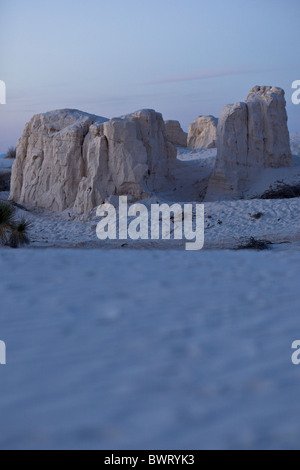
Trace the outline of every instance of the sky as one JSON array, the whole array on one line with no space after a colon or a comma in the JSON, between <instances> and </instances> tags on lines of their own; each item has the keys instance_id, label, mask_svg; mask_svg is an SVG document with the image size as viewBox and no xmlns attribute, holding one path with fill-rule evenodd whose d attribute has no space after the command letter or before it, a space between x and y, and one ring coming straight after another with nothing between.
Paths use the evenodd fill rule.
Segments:
<instances>
[{"instance_id":1,"label":"sky","mask_svg":"<svg viewBox=\"0 0 300 470\"><path fill-rule=\"evenodd\" d=\"M26 123L35 114L63 108L73 108L110 118L122 115L144 108L151 108L162 113L165 119L178 119L186 131L196 116L210 114L218 116L225 105L245 99L250 89L256 85L270 85L283 87L286 93L290 132L300 131L300 107L292 104L292 82L300 79L300 56L298 51L300 35L300 0L146 0L52 0L48 2L37 0L0 0L0 79L7 84L7 105L0 105L0 153L5 152L10 145L15 145Z\"/></svg>"}]
</instances>

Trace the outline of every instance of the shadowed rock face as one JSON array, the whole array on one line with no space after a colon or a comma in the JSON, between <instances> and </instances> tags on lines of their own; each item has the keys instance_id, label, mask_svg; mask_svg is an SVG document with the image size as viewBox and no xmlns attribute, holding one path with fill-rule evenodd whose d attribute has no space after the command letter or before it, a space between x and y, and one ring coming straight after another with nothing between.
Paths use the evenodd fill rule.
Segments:
<instances>
[{"instance_id":1,"label":"shadowed rock face","mask_svg":"<svg viewBox=\"0 0 300 470\"><path fill-rule=\"evenodd\" d=\"M212 116L200 116L189 126L188 141L188 147L192 149L196 149L200 148L205 149L216 148L216 139L218 119Z\"/></svg>"},{"instance_id":2,"label":"shadowed rock face","mask_svg":"<svg viewBox=\"0 0 300 470\"><path fill-rule=\"evenodd\" d=\"M168 141L177 146L183 147L187 147L187 141L188 135L187 133L183 131L179 122L175 120L170 120L165 122L166 129L167 133Z\"/></svg>"},{"instance_id":3,"label":"shadowed rock face","mask_svg":"<svg viewBox=\"0 0 300 470\"><path fill-rule=\"evenodd\" d=\"M218 151L215 171L209 183L206 199L208 201L239 198L243 196L243 193L262 169L267 168L276 168L292 166L293 162L291 154L289 135L287 123L286 103L283 90L275 87L254 87L250 92L245 102L226 106L223 110L220 117L217 130L217 145Z\"/></svg>"},{"instance_id":4,"label":"shadowed rock face","mask_svg":"<svg viewBox=\"0 0 300 470\"><path fill-rule=\"evenodd\" d=\"M87 212L103 202L110 195L130 195L135 199L139 199L164 188L168 177L168 160L176 157L176 148L167 140L164 122L161 115L152 110L143 110L121 118L111 120L74 110L62 110L34 116L26 126L17 146L17 157L13 167L12 178L11 199L17 202L56 211L62 211L68 208L73 208L80 213Z\"/></svg>"}]
</instances>

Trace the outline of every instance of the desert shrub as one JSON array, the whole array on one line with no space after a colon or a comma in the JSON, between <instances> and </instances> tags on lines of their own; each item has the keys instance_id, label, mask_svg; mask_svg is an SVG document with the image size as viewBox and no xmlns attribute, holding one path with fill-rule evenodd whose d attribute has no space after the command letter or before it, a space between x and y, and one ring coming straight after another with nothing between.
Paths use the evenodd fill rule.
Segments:
<instances>
[{"instance_id":1,"label":"desert shrub","mask_svg":"<svg viewBox=\"0 0 300 470\"><path fill-rule=\"evenodd\" d=\"M15 216L16 211L15 207L8 203L4 202L0 202L0 243L3 245L7 245L13 248L17 248L30 243L29 239L28 234L30 227L30 223L24 219L17 220Z\"/></svg>"},{"instance_id":2,"label":"desert shrub","mask_svg":"<svg viewBox=\"0 0 300 470\"><path fill-rule=\"evenodd\" d=\"M0 241L2 244L6 244L11 230L11 227L14 223L14 219L15 211L14 207L9 204L2 202L0 204Z\"/></svg>"},{"instance_id":3,"label":"desert shrub","mask_svg":"<svg viewBox=\"0 0 300 470\"><path fill-rule=\"evenodd\" d=\"M300 184L290 185L284 184L284 183L279 185L275 188L273 188L265 192L260 198L261 199L285 199L296 198L300 197Z\"/></svg>"},{"instance_id":4,"label":"desert shrub","mask_svg":"<svg viewBox=\"0 0 300 470\"><path fill-rule=\"evenodd\" d=\"M255 237L250 237L250 239L246 239L238 248L239 249L251 249L260 251L267 250L269 249L272 244L270 241L264 240L260 240L253 238Z\"/></svg>"},{"instance_id":5,"label":"desert shrub","mask_svg":"<svg viewBox=\"0 0 300 470\"><path fill-rule=\"evenodd\" d=\"M253 214L249 214L251 218L255 220L258 220L265 215L263 214L265 213L260 212Z\"/></svg>"},{"instance_id":6,"label":"desert shrub","mask_svg":"<svg viewBox=\"0 0 300 470\"><path fill-rule=\"evenodd\" d=\"M16 148L12 146L8 148L8 150L5 158L8 159L15 159L16 157Z\"/></svg>"}]
</instances>

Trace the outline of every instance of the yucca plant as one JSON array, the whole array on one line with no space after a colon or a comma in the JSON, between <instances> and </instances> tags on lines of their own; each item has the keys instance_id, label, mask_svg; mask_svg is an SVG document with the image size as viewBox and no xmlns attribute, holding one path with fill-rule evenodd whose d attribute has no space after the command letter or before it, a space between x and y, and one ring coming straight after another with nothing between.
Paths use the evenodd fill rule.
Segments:
<instances>
[{"instance_id":1,"label":"yucca plant","mask_svg":"<svg viewBox=\"0 0 300 470\"><path fill-rule=\"evenodd\" d=\"M11 248L17 248L21 246L28 245L30 242L28 235L28 232L30 228L31 223L25 220L26 219L22 219L18 222L17 222L11 226L11 232L9 238L8 243Z\"/></svg>"},{"instance_id":2,"label":"yucca plant","mask_svg":"<svg viewBox=\"0 0 300 470\"><path fill-rule=\"evenodd\" d=\"M0 242L5 245L8 241L9 236L11 232L11 228L14 223L15 212L15 208L11 205L3 202L0 202Z\"/></svg>"},{"instance_id":3,"label":"yucca plant","mask_svg":"<svg viewBox=\"0 0 300 470\"><path fill-rule=\"evenodd\" d=\"M4 202L0 202L0 243L15 248L26 245L30 243L28 233L31 224L23 218L20 220L15 220L15 207L10 204Z\"/></svg>"}]
</instances>

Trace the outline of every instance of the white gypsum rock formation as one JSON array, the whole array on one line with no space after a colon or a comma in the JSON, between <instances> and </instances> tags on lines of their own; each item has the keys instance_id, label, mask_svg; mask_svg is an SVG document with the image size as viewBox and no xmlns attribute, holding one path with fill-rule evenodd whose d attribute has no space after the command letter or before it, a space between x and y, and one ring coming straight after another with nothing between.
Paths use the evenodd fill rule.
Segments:
<instances>
[{"instance_id":1,"label":"white gypsum rock formation","mask_svg":"<svg viewBox=\"0 0 300 470\"><path fill-rule=\"evenodd\" d=\"M287 119L285 95L283 89L272 87L260 87L256 86L250 92L246 101L226 106L223 110L219 119L217 131L217 157L215 171L210 180L206 196L206 201L241 198L260 171L266 168L276 168L292 166L293 162L291 154Z\"/></svg>"},{"instance_id":2,"label":"white gypsum rock formation","mask_svg":"<svg viewBox=\"0 0 300 470\"><path fill-rule=\"evenodd\" d=\"M11 199L19 203L57 211L74 208L78 213L85 213L103 202L111 195L129 195L136 199L145 197L155 191L163 189L168 177L168 160L176 157L176 148L167 140L163 117L152 110L143 110L121 118L110 120L75 110L61 110L34 116L26 126L17 146L17 157L13 167L12 178Z\"/></svg>"},{"instance_id":3,"label":"white gypsum rock formation","mask_svg":"<svg viewBox=\"0 0 300 470\"><path fill-rule=\"evenodd\" d=\"M205 149L216 148L216 139L218 119L213 116L200 116L189 126L188 139L188 147L192 149L196 149L200 148Z\"/></svg>"},{"instance_id":4,"label":"white gypsum rock formation","mask_svg":"<svg viewBox=\"0 0 300 470\"><path fill-rule=\"evenodd\" d=\"M187 143L188 133L184 132L179 122L180 121L172 120L167 120L169 121L165 121L165 124L167 133L168 141L177 146L183 147L187 147Z\"/></svg>"}]
</instances>

